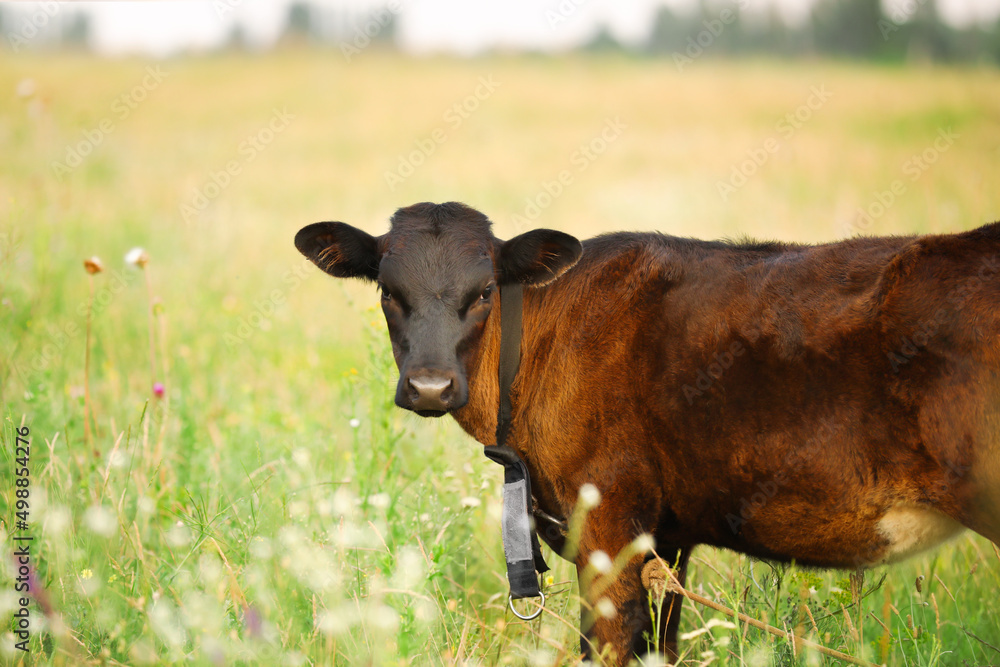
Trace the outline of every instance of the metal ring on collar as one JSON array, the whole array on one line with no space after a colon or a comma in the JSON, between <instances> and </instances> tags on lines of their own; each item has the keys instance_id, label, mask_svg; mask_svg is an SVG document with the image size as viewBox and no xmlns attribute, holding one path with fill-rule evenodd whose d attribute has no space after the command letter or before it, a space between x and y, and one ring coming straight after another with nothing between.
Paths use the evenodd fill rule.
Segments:
<instances>
[{"instance_id":1,"label":"metal ring on collar","mask_svg":"<svg viewBox=\"0 0 1000 667\"><path fill-rule=\"evenodd\" d=\"M512 596L508 596L509 607L513 614L520 619L527 621L533 620L539 616L543 611L546 598L544 593L540 591L539 593L540 599L537 610L528 615L522 615L514 606Z\"/></svg>"}]
</instances>

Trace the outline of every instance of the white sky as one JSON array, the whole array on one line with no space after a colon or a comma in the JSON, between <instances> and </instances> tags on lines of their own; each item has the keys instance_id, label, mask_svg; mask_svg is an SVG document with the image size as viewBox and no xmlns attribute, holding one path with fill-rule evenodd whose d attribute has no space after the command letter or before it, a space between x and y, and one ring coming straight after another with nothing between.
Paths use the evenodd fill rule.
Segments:
<instances>
[{"instance_id":1,"label":"white sky","mask_svg":"<svg viewBox=\"0 0 1000 667\"><path fill-rule=\"evenodd\" d=\"M663 3L678 10L693 6L692 0L316 0L312 3L362 16L368 10L388 5L398 9L398 34L402 48L417 53L440 51L470 55L491 48L567 49L586 41L602 25L608 25L615 36L626 41L640 41L647 35L653 14ZM91 14L92 44L98 51L109 55L135 53L165 56L183 50L205 50L223 44L237 23L255 44L265 49L282 33L291 0L206 0L199 2L142 2L4 3L4 37L21 32L24 21L56 23L73 11L86 11ZM937 0L947 21L961 25L977 20L994 20L1000 12L1000 0ZM792 21L804 19L812 0L741 0L760 10L774 3ZM910 15L914 7L932 0L883 0L891 16ZM47 21L45 7L56 7L54 19Z\"/></svg>"}]
</instances>

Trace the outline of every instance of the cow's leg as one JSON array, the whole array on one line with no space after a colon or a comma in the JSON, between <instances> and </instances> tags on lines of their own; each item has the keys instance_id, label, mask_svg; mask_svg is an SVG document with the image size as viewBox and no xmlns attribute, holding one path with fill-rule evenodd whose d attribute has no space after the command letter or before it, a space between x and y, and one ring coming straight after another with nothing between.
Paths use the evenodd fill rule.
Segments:
<instances>
[{"instance_id":1,"label":"cow's leg","mask_svg":"<svg viewBox=\"0 0 1000 667\"><path fill-rule=\"evenodd\" d=\"M679 656L677 638L680 620L680 614L684 596L667 592L660 607L659 621L660 653L672 663L677 661ZM687 565L690 552L690 548L678 549L663 549L658 549L661 558L672 568L681 586L685 586Z\"/></svg>"},{"instance_id":2,"label":"cow's leg","mask_svg":"<svg viewBox=\"0 0 1000 667\"><path fill-rule=\"evenodd\" d=\"M657 616L651 608L649 593L642 584L641 573L645 560L644 554L636 554L610 583L606 577L594 576L593 568L587 568L593 550L577 559L583 594L591 611L585 607L582 616L583 639L581 648L585 656L610 650L613 657L612 664L625 664L634 656L641 657L654 650L672 662L678 659L677 637L683 596L667 593ZM673 566L680 583L684 584L687 563L690 549L662 548L659 552L664 561ZM658 627L654 629L654 620L658 622ZM658 637L658 645L653 644Z\"/></svg>"},{"instance_id":3,"label":"cow's leg","mask_svg":"<svg viewBox=\"0 0 1000 667\"><path fill-rule=\"evenodd\" d=\"M578 571L583 596L586 602L582 609L581 628L584 634L582 645L584 655L592 658L602 654L609 665L626 665L637 651L640 656L647 652L647 636L651 635L652 627L645 589L641 581L642 554L632 558L612 581L600 576L594 578L593 568L588 569L589 553L578 558Z\"/></svg>"}]
</instances>

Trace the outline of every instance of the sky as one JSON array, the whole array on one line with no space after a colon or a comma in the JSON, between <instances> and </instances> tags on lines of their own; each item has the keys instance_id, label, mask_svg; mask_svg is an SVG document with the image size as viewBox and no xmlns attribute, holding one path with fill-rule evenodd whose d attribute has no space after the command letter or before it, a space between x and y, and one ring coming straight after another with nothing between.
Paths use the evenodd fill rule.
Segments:
<instances>
[{"instance_id":1,"label":"sky","mask_svg":"<svg viewBox=\"0 0 1000 667\"><path fill-rule=\"evenodd\" d=\"M514 49L565 50L586 42L604 24L620 41L641 42L648 34L654 14L662 4L679 11L693 6L694 0L313 0L312 4L325 6L351 28L379 31L379 24L356 24L356 18L380 8L397 14L397 34L400 46L409 53L453 53L469 56L490 49ZM31 33L25 22L54 25L76 10L91 14L91 46L100 53L111 55L141 54L164 57L183 51L211 50L225 43L236 24L257 48L268 48L282 32L292 0L207 0L199 1L142 2L1 3L5 12L4 37ZM994 21L1000 12L1000 0L937 0L945 20L960 26L978 20ZM806 18L812 0L737 0L752 10L762 10L773 4L793 23ZM906 16L926 0L882 0L891 17Z\"/></svg>"}]
</instances>

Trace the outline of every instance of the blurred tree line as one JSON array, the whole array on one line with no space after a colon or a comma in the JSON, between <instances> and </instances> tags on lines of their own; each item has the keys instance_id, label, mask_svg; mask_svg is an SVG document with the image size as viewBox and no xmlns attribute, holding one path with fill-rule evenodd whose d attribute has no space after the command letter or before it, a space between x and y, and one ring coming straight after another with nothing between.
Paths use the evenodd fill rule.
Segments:
<instances>
[{"instance_id":1,"label":"blurred tree line","mask_svg":"<svg viewBox=\"0 0 1000 667\"><path fill-rule=\"evenodd\" d=\"M315 4L302 0L298 0L289 6L287 19L281 43L307 43L340 46L347 56L353 50L361 50L372 44L388 47L394 46L398 16L402 0L394 0L377 9L361 12L354 10Z\"/></svg>"},{"instance_id":2,"label":"blurred tree line","mask_svg":"<svg viewBox=\"0 0 1000 667\"><path fill-rule=\"evenodd\" d=\"M681 13L662 6L658 12L649 39L640 49L648 53L673 56L680 61L706 53L718 55L762 54L788 57L803 56L828 56L887 61L1000 62L1000 18L992 24L956 28L943 21L937 7L937 0L906 0L897 12L887 13L879 0L816 0L804 21L791 26L772 5L762 11L750 0L718 3L700 0L695 12ZM594 40L607 48L607 34Z\"/></svg>"},{"instance_id":3,"label":"blurred tree line","mask_svg":"<svg viewBox=\"0 0 1000 667\"><path fill-rule=\"evenodd\" d=\"M680 65L708 53L712 56L766 55L782 57L825 56L887 61L919 61L1000 63L1000 18L989 25L976 24L959 28L942 21L936 0L903 0L896 12L887 12L879 0L814 0L806 19L791 23L772 5L753 0L698 0L691 11L676 11L662 5L656 14L647 39L639 43L622 44L604 27L580 48L591 51L620 51L634 54L673 58ZM363 11L298 0L290 4L280 44L307 44L339 47L348 58L373 44L390 49L395 43L398 16L403 0L388 0L381 8ZM6 36L7 46L18 50L19 43L33 42L34 46L84 48L88 43L90 26L87 14L76 9L47 18L43 13L28 17L16 14L0 5L0 32ZM242 48L250 45L238 21L232 29L226 48ZM552 0L549 13L572 11L585 0ZM232 11L242 0L212 0L221 18Z\"/></svg>"}]
</instances>

